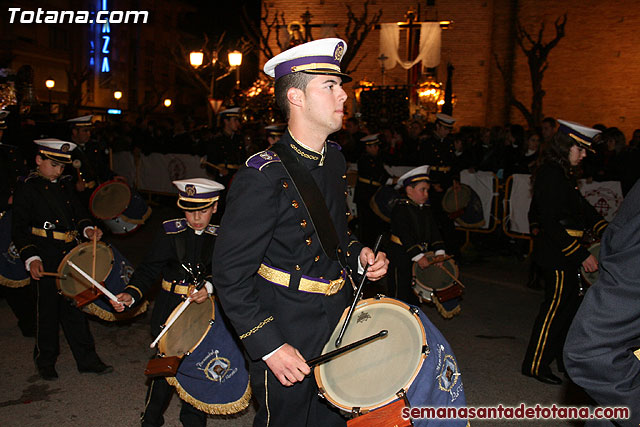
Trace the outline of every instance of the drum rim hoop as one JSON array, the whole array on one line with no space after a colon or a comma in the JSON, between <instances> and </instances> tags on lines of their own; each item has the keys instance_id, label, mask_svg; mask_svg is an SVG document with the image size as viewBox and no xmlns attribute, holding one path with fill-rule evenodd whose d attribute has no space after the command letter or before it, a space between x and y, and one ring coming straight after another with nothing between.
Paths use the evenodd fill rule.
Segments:
<instances>
[{"instance_id":1,"label":"drum rim hoop","mask_svg":"<svg viewBox=\"0 0 640 427\"><path fill-rule=\"evenodd\" d=\"M208 334L212 326L215 321L215 298L213 295L209 295L208 299L211 301L211 318L205 331L195 344L186 352L181 355L175 355L180 358L181 358L188 354L190 354L201 344L204 339ZM157 348L159 354L164 354L164 349L166 349L165 344L168 334L165 334L158 342ZM179 308L181 304L178 304L165 320L170 319L175 313Z\"/></svg>"},{"instance_id":2,"label":"drum rim hoop","mask_svg":"<svg viewBox=\"0 0 640 427\"><path fill-rule=\"evenodd\" d=\"M409 305L399 300L384 296L380 298L371 298L365 299L359 302L354 311L362 307L383 303L392 304L405 309L416 319L421 331L423 340L422 347L428 346L425 328L418 314L412 311ZM314 376L319 390L327 401L335 407L342 410L351 412L354 407L348 406L342 403L337 402L334 398L327 394L321 375L321 365L314 367ZM429 353L422 352L418 365L406 384L402 388L406 393L417 377ZM382 407L399 398L394 394L385 401L372 406L362 406L358 408L363 411L368 411ZM336 328L341 326L350 307L346 307ZM331 334L332 336L335 329Z\"/></svg>"},{"instance_id":3,"label":"drum rim hoop","mask_svg":"<svg viewBox=\"0 0 640 427\"><path fill-rule=\"evenodd\" d=\"M69 251L69 253L63 258L58 267L57 271L58 275L62 275L64 267L72 255L78 252L85 247L90 246L94 243L91 242L86 242L79 244ZM109 277L113 269L114 262L115 258L111 246L105 242L97 241L95 245L101 245L106 247L111 257L112 261L107 273L106 277ZM69 295L65 293L61 286L61 278L56 276L56 287L65 297L69 298L73 298L73 295Z\"/></svg>"},{"instance_id":4,"label":"drum rim hoop","mask_svg":"<svg viewBox=\"0 0 640 427\"><path fill-rule=\"evenodd\" d=\"M131 202L132 194L131 188L125 183L119 180L112 179L101 184L93 191L90 197L89 202L89 209L91 214L95 217L102 220L111 220L116 218L120 216L128 207ZM116 215L110 218L97 216L94 212L92 208L93 202L95 196L101 188L106 187L104 186L115 184L126 186L129 192L129 200L124 208Z\"/></svg>"},{"instance_id":5,"label":"drum rim hoop","mask_svg":"<svg viewBox=\"0 0 640 427\"><path fill-rule=\"evenodd\" d=\"M420 284L415 280L415 272L416 268L420 268L417 266L417 262L412 263L412 272L413 284L411 288L416 287L433 292L437 290L445 289L454 284L453 280L452 283L443 288L437 289L430 288ZM444 262L449 262L453 265L454 271L454 275L459 278L459 268L457 264L453 259L451 259ZM434 255L434 252L427 252L426 255Z\"/></svg>"}]
</instances>

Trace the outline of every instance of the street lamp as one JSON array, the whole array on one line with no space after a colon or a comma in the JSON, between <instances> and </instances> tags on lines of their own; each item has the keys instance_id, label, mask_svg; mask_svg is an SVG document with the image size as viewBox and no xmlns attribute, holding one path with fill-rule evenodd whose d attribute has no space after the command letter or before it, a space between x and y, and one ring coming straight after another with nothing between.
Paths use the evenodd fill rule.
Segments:
<instances>
[{"instance_id":1,"label":"street lamp","mask_svg":"<svg viewBox=\"0 0 640 427\"><path fill-rule=\"evenodd\" d=\"M193 68L196 68L200 67L203 63L204 57L204 53L200 51L191 51L189 55L189 59L190 63Z\"/></svg>"},{"instance_id":2,"label":"street lamp","mask_svg":"<svg viewBox=\"0 0 640 427\"><path fill-rule=\"evenodd\" d=\"M166 108L169 108L172 104L172 100L169 98L165 98L167 99L164 99L163 103Z\"/></svg>"},{"instance_id":3,"label":"street lamp","mask_svg":"<svg viewBox=\"0 0 640 427\"><path fill-rule=\"evenodd\" d=\"M49 112L51 116L52 95L52 89L55 85L55 80L53 80L50 76L45 82L45 84L48 90L49 98Z\"/></svg>"},{"instance_id":4,"label":"street lamp","mask_svg":"<svg viewBox=\"0 0 640 427\"><path fill-rule=\"evenodd\" d=\"M116 90L115 92L114 90L113 97L116 99L117 103L117 107L119 110L119 105L120 99L121 99L123 95L121 91L120 90Z\"/></svg>"},{"instance_id":5,"label":"street lamp","mask_svg":"<svg viewBox=\"0 0 640 427\"><path fill-rule=\"evenodd\" d=\"M235 50L228 53L228 57L229 65L234 68L236 69L236 86L239 87L240 81L240 79L239 68L242 63L243 55L240 51Z\"/></svg>"}]
</instances>

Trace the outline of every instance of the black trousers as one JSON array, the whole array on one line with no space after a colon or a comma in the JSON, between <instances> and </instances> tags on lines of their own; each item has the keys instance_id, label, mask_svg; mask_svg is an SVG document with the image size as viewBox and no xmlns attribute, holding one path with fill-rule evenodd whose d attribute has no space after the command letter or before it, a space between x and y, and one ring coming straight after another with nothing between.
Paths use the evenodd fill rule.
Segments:
<instances>
[{"instance_id":1,"label":"black trousers","mask_svg":"<svg viewBox=\"0 0 640 427\"><path fill-rule=\"evenodd\" d=\"M54 279L46 277L39 280L31 280L32 285L36 291L36 321L37 325L36 338L36 344L34 355L36 366L40 368L54 366L59 354L59 325L61 325L66 338L79 369L89 368L101 362L95 350L95 345L93 337L90 331L86 315L63 297L58 294Z\"/></svg>"},{"instance_id":2,"label":"black trousers","mask_svg":"<svg viewBox=\"0 0 640 427\"><path fill-rule=\"evenodd\" d=\"M167 406L174 390L172 386L162 377L158 377L151 380L147 393L147 397L145 406L145 410L142 416L142 427L153 427L162 426L164 423L163 413ZM180 413L180 420L184 427L206 427L207 415L203 412L197 409L187 402L183 401Z\"/></svg>"},{"instance_id":3,"label":"black trousers","mask_svg":"<svg viewBox=\"0 0 640 427\"><path fill-rule=\"evenodd\" d=\"M570 326L580 304L579 287L577 270L554 270L542 269L545 287L545 296L534 324L522 367L522 372L531 375L541 375L551 373L550 363L555 359L562 364L562 353L565 340Z\"/></svg>"},{"instance_id":4,"label":"black trousers","mask_svg":"<svg viewBox=\"0 0 640 427\"><path fill-rule=\"evenodd\" d=\"M390 243L388 250L388 254L390 259L388 279L389 289L389 296L400 300L411 305L420 306L420 300L412 289L413 275L412 271L413 265L413 261L407 256L403 247L394 243Z\"/></svg>"},{"instance_id":5,"label":"black trousers","mask_svg":"<svg viewBox=\"0 0 640 427\"><path fill-rule=\"evenodd\" d=\"M9 306L18 320L18 325L21 331L24 336L35 336L36 326L36 319L35 296L31 282L28 285L16 288L0 286L0 291L6 299Z\"/></svg>"},{"instance_id":6,"label":"black trousers","mask_svg":"<svg viewBox=\"0 0 640 427\"><path fill-rule=\"evenodd\" d=\"M340 415L338 411L319 398L317 394L318 389L313 376L305 378L301 383L297 383L290 387L284 387L262 361L256 362L251 361L250 366L250 375L252 391L259 405L253 424L254 427L288 427L292 426L301 427L346 427L346 420Z\"/></svg>"}]
</instances>

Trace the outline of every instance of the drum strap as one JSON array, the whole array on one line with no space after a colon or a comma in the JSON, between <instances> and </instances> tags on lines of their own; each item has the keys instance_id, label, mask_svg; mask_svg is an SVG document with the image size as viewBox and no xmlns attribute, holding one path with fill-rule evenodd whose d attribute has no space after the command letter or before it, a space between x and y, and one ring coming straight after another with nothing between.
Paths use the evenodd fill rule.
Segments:
<instances>
[{"instance_id":1,"label":"drum strap","mask_svg":"<svg viewBox=\"0 0 640 427\"><path fill-rule=\"evenodd\" d=\"M293 155L291 151L283 145L279 144L275 144L271 148L281 159L283 165L292 180L294 185L299 193L308 212L325 254L332 260L338 260L344 269L346 266L346 259L342 250L339 245L339 240L324 197L311 174L298 157Z\"/></svg>"}]
</instances>

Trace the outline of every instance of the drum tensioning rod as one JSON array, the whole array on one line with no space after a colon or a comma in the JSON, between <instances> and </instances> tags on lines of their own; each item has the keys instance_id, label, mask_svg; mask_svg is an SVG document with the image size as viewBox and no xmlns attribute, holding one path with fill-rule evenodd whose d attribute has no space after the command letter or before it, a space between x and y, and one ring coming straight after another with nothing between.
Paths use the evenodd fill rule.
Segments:
<instances>
[{"instance_id":1,"label":"drum tensioning rod","mask_svg":"<svg viewBox=\"0 0 640 427\"><path fill-rule=\"evenodd\" d=\"M353 313L362 293L363 286L366 280L366 274L369 268L369 264L368 262L364 268L361 280L358 287L352 303L346 317L335 343L335 347L340 347L345 332ZM384 235L380 234L377 239L374 248L374 263L379 249L379 247L383 236Z\"/></svg>"},{"instance_id":2,"label":"drum tensioning rod","mask_svg":"<svg viewBox=\"0 0 640 427\"><path fill-rule=\"evenodd\" d=\"M313 367L326 362L351 350L369 343L370 342L379 338L384 337L388 335L388 330L381 330L380 332L347 345L341 348L334 350L322 355L312 359L306 362L309 367Z\"/></svg>"}]
</instances>

